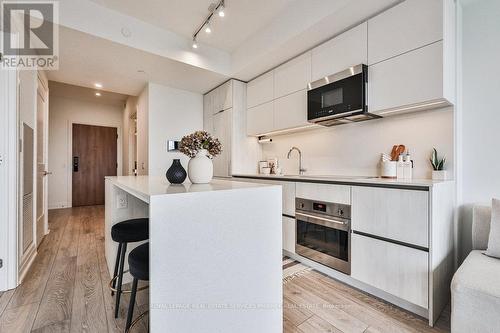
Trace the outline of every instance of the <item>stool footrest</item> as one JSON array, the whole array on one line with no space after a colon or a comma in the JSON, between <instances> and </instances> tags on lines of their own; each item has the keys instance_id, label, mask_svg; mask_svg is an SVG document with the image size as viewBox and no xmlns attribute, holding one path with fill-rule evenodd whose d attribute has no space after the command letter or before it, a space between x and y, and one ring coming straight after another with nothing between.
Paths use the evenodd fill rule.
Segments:
<instances>
[{"instance_id":1,"label":"stool footrest","mask_svg":"<svg viewBox=\"0 0 500 333\"><path fill-rule=\"evenodd\" d=\"M133 321L128 329L126 329L125 333L131 332L129 331L145 316L149 313L149 310L146 310L146 311L142 313Z\"/></svg>"},{"instance_id":2,"label":"stool footrest","mask_svg":"<svg viewBox=\"0 0 500 333\"><path fill-rule=\"evenodd\" d=\"M112 286L114 282L118 277L119 276L116 276L110 280L109 285L109 289L114 292L117 292L117 288L112 287ZM128 294L132 292L132 290L121 290L121 293L126 294ZM149 286L144 286L142 287L137 289L137 291L139 291L144 290L149 288ZM122 272L125 273L129 272L129 270L128 270L126 271Z\"/></svg>"}]
</instances>

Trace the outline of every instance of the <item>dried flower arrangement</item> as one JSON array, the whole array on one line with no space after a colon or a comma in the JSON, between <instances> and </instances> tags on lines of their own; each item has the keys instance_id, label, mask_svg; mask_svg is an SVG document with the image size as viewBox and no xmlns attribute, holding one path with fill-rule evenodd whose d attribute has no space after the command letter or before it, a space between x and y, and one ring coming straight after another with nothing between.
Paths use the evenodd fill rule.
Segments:
<instances>
[{"instance_id":1,"label":"dried flower arrangement","mask_svg":"<svg viewBox=\"0 0 500 333\"><path fill-rule=\"evenodd\" d=\"M191 158L193 158L199 151L204 149L207 150L209 158L213 158L218 155L222 152L222 146L219 140L215 138L205 131L197 131L193 133L185 136L181 140L179 147L179 151L183 153Z\"/></svg>"}]
</instances>

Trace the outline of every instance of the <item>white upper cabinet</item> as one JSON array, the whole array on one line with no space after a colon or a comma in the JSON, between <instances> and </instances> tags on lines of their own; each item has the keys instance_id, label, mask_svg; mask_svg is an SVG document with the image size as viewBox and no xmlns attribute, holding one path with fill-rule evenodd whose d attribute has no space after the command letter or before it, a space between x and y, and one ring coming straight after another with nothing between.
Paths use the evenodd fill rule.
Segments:
<instances>
[{"instance_id":1,"label":"white upper cabinet","mask_svg":"<svg viewBox=\"0 0 500 333\"><path fill-rule=\"evenodd\" d=\"M355 65L367 63L367 23L365 22L328 41L312 50L312 77L311 81L315 81L319 79L344 70Z\"/></svg>"},{"instance_id":2,"label":"white upper cabinet","mask_svg":"<svg viewBox=\"0 0 500 333\"><path fill-rule=\"evenodd\" d=\"M262 104L266 102L272 101L274 97L274 72L272 71L258 77L247 84L247 106L248 108Z\"/></svg>"},{"instance_id":3,"label":"white upper cabinet","mask_svg":"<svg viewBox=\"0 0 500 333\"><path fill-rule=\"evenodd\" d=\"M307 117L307 91L304 89L277 99L274 102L274 128L287 129L306 125L308 124Z\"/></svg>"},{"instance_id":4,"label":"white upper cabinet","mask_svg":"<svg viewBox=\"0 0 500 333\"><path fill-rule=\"evenodd\" d=\"M253 136L254 136L270 132L274 130L274 106L272 101L247 109L247 134Z\"/></svg>"},{"instance_id":5,"label":"white upper cabinet","mask_svg":"<svg viewBox=\"0 0 500 333\"><path fill-rule=\"evenodd\" d=\"M280 66L274 70L274 97L275 99L307 88L307 84L311 81L311 52L303 54Z\"/></svg>"},{"instance_id":6,"label":"white upper cabinet","mask_svg":"<svg viewBox=\"0 0 500 333\"><path fill-rule=\"evenodd\" d=\"M402 3L382 13L368 21L368 65L373 64L443 39L443 1L450 1L448 0L407 0Z\"/></svg>"},{"instance_id":7,"label":"white upper cabinet","mask_svg":"<svg viewBox=\"0 0 500 333\"><path fill-rule=\"evenodd\" d=\"M406 106L409 111L423 103L439 103L443 98L443 58L442 54L443 46L442 41L382 62L369 66L368 103L368 108L369 112L383 115ZM403 110L397 112L404 112L405 108Z\"/></svg>"}]
</instances>

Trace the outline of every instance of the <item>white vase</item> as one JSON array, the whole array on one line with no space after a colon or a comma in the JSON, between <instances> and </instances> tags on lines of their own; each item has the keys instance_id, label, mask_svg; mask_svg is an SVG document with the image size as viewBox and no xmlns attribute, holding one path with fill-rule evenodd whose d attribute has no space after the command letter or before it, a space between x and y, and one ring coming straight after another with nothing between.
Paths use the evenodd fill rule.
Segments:
<instances>
[{"instance_id":1,"label":"white vase","mask_svg":"<svg viewBox=\"0 0 500 333\"><path fill-rule=\"evenodd\" d=\"M208 156L207 150L203 149L198 151L195 157L191 158L188 164L188 176L191 182L195 184L204 184L208 183L212 180L213 176L213 165L212 161Z\"/></svg>"},{"instance_id":2,"label":"white vase","mask_svg":"<svg viewBox=\"0 0 500 333\"><path fill-rule=\"evenodd\" d=\"M437 170L439 171L433 170L432 173L432 179L435 180L446 180L447 178L447 171L445 170Z\"/></svg>"}]
</instances>

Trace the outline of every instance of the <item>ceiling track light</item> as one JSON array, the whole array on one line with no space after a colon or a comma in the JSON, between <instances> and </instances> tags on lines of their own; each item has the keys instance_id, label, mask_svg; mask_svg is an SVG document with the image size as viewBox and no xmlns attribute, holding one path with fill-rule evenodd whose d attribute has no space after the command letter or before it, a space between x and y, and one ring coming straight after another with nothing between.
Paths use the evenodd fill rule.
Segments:
<instances>
[{"instance_id":1,"label":"ceiling track light","mask_svg":"<svg viewBox=\"0 0 500 333\"><path fill-rule=\"evenodd\" d=\"M221 0L216 4L214 3L210 5L209 10L209 14L193 35L193 40L192 47L197 50L198 46L198 45L196 41L198 35L201 30L204 30L209 35L212 31L210 22L215 13L218 13L219 18L220 17L225 17L225 0Z\"/></svg>"}]
</instances>

